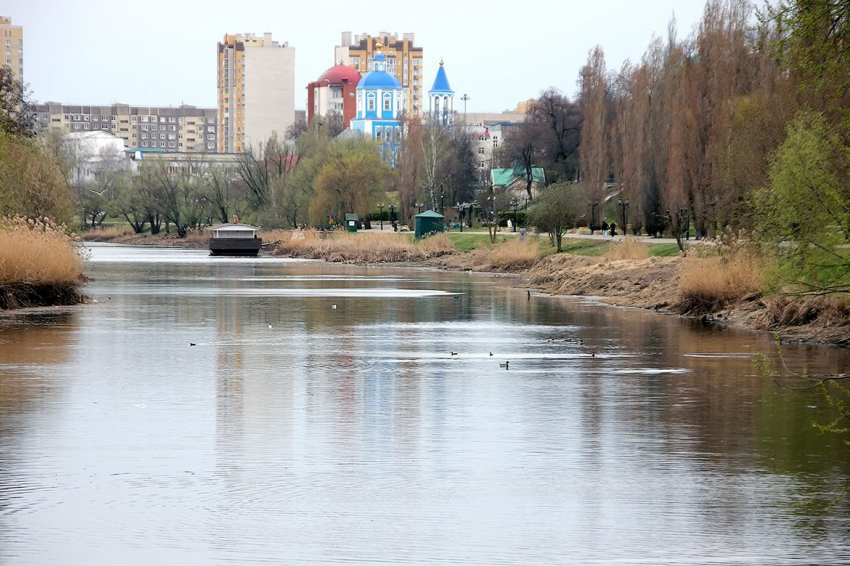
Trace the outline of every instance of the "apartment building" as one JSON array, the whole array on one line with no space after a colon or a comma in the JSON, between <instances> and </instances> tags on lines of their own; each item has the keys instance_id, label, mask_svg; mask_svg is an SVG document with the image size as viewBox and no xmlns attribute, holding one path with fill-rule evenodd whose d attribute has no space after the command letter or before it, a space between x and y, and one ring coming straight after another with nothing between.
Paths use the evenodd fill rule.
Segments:
<instances>
[{"instance_id":1,"label":"apartment building","mask_svg":"<svg viewBox=\"0 0 850 566\"><path fill-rule=\"evenodd\" d=\"M333 62L350 66L364 74L372 67L373 58L379 50L386 58L386 70L398 79L403 89L402 104L401 110L411 115L418 115L423 112L425 93L423 81L423 48L415 46L415 33L404 33L400 40L396 33L380 32L376 37L366 34L354 35L350 32L342 32L341 45L335 46ZM378 42L383 46L378 48Z\"/></svg>"},{"instance_id":2,"label":"apartment building","mask_svg":"<svg viewBox=\"0 0 850 566\"><path fill-rule=\"evenodd\" d=\"M0 35L2 38L2 42L3 55L0 59L4 65L10 67L16 80L23 83L23 30L22 26L12 24L12 20L10 17L0 16Z\"/></svg>"},{"instance_id":3,"label":"apartment building","mask_svg":"<svg viewBox=\"0 0 850 566\"><path fill-rule=\"evenodd\" d=\"M265 142L273 135L284 138L289 128L295 121L295 86L294 79L295 49L287 44L274 41L270 32L260 36L249 34L225 35L223 41L218 44L218 115L219 123L218 148L220 153L242 153L250 146Z\"/></svg>"},{"instance_id":4,"label":"apartment building","mask_svg":"<svg viewBox=\"0 0 850 566\"><path fill-rule=\"evenodd\" d=\"M118 104L106 106L67 105L55 102L34 105L37 127L48 129L59 129L65 132L74 133L93 131L107 132L123 139L126 148L184 153L182 152L213 153L217 152L217 110L213 108L199 108L187 105L176 107L143 107Z\"/></svg>"}]
</instances>

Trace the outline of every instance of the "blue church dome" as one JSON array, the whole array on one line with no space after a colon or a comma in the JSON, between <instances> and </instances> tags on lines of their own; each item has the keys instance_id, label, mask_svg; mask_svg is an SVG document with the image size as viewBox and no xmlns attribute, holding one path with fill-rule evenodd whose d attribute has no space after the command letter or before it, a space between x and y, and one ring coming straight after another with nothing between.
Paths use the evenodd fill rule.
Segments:
<instances>
[{"instance_id":1,"label":"blue church dome","mask_svg":"<svg viewBox=\"0 0 850 566\"><path fill-rule=\"evenodd\" d=\"M368 89L402 89L400 81L393 75L385 71L385 66L386 58L382 53L378 53L373 60L376 69L364 75L357 86L357 90Z\"/></svg>"}]
</instances>

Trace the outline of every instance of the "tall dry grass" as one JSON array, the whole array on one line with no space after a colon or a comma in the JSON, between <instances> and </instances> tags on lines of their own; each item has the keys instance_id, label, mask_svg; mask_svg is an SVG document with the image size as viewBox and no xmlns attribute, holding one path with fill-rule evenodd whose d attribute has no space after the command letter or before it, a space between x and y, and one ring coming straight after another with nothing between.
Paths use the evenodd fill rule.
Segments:
<instances>
[{"instance_id":1,"label":"tall dry grass","mask_svg":"<svg viewBox=\"0 0 850 566\"><path fill-rule=\"evenodd\" d=\"M35 306L66 305L83 302L86 298L78 292L77 287L82 281L82 250L75 238L69 236L61 225L57 225L47 218L34 220L18 217L0 219L0 310Z\"/></svg>"},{"instance_id":2,"label":"tall dry grass","mask_svg":"<svg viewBox=\"0 0 850 566\"><path fill-rule=\"evenodd\" d=\"M679 288L681 297L678 307L679 312L691 314L710 314L749 296L759 295L766 284L762 263L759 257L751 250L741 249L730 255L720 255L702 258L688 257L683 263L679 273Z\"/></svg>"},{"instance_id":3,"label":"tall dry grass","mask_svg":"<svg viewBox=\"0 0 850 566\"><path fill-rule=\"evenodd\" d=\"M447 235L431 237L416 243L411 242L406 235L395 233L380 234L368 233L320 232L308 231L275 231L264 234L264 240L273 244L275 250L272 254L295 257L301 257L348 263L390 263L426 260L453 251L454 247Z\"/></svg>"},{"instance_id":4,"label":"tall dry grass","mask_svg":"<svg viewBox=\"0 0 850 566\"><path fill-rule=\"evenodd\" d=\"M47 218L35 220L16 217L0 220L0 284L5 285L22 283L29 284L76 284L82 279L82 257L77 241L66 233L64 227L56 224Z\"/></svg>"},{"instance_id":5,"label":"tall dry grass","mask_svg":"<svg viewBox=\"0 0 850 566\"><path fill-rule=\"evenodd\" d=\"M650 257L649 246L643 242L631 237L627 237L611 243L611 249L607 252L606 257L612 260L636 260L645 259Z\"/></svg>"},{"instance_id":6,"label":"tall dry grass","mask_svg":"<svg viewBox=\"0 0 850 566\"><path fill-rule=\"evenodd\" d=\"M476 269L491 271L510 272L520 271L531 268L540 259L541 255L538 241L534 239L529 239L522 241L518 238L511 238L504 242L484 248L478 248L470 252L473 256L473 263Z\"/></svg>"}]
</instances>

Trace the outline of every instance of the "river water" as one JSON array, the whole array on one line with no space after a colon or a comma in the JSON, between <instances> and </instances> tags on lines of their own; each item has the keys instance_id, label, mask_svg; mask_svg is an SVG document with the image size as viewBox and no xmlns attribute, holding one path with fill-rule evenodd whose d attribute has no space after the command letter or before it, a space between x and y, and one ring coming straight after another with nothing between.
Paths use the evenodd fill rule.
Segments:
<instances>
[{"instance_id":1,"label":"river water","mask_svg":"<svg viewBox=\"0 0 850 566\"><path fill-rule=\"evenodd\" d=\"M648 312L602 306L590 299L530 295L513 278L407 269L342 266L313 261L209 258L204 251L94 245L87 268L92 305L4 315L0 320L0 564L780 564L850 564L850 495L826 510L819 502L837 497L850 476L850 456L839 435L819 433L812 425L835 416L818 391L790 391L759 375L751 357L773 349L768 337ZM806 367L810 373L847 371L850 361L847 350L787 345L784 353L790 370Z\"/></svg>"}]
</instances>

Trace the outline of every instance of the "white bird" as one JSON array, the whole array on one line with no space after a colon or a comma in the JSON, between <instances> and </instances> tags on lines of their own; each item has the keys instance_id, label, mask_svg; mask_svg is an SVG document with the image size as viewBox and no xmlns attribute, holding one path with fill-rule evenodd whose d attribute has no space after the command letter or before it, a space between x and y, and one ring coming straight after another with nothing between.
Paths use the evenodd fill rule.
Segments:
<instances>
[{"instance_id":1,"label":"white bird","mask_svg":"<svg viewBox=\"0 0 850 566\"><path fill-rule=\"evenodd\" d=\"M331 307L333 309L337 309L337 305L336 304L332 304Z\"/></svg>"},{"instance_id":2,"label":"white bird","mask_svg":"<svg viewBox=\"0 0 850 566\"><path fill-rule=\"evenodd\" d=\"M270 323L268 326L269 329L272 329L273 327Z\"/></svg>"}]
</instances>

